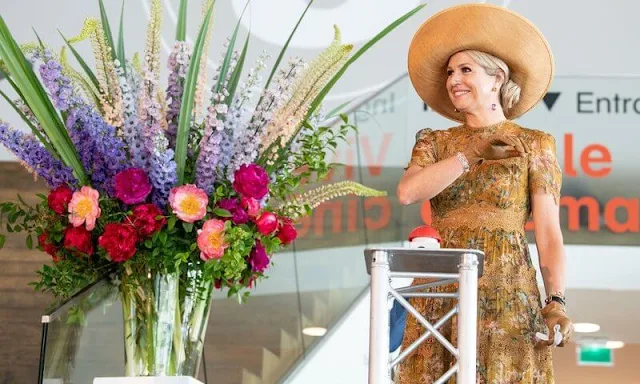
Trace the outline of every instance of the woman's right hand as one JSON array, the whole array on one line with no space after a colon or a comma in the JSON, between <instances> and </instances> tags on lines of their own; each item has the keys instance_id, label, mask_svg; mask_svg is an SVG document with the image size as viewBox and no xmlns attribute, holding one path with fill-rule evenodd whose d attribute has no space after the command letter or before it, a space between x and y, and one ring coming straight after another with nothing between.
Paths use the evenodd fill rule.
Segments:
<instances>
[{"instance_id":1,"label":"woman's right hand","mask_svg":"<svg viewBox=\"0 0 640 384\"><path fill-rule=\"evenodd\" d=\"M485 160L499 160L508 158L525 156L530 152L530 148L524 141L517 137L512 135L498 134L494 134L471 145L464 153L470 163L473 164Z\"/></svg>"}]
</instances>

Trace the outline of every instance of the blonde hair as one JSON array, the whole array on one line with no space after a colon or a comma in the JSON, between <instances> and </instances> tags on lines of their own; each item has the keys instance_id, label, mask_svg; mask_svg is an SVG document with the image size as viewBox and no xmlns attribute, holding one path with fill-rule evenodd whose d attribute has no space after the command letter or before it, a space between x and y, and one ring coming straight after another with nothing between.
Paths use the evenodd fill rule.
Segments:
<instances>
[{"instance_id":1,"label":"blonde hair","mask_svg":"<svg viewBox=\"0 0 640 384\"><path fill-rule=\"evenodd\" d=\"M520 86L510 79L510 70L507 64L502 60L490 54L475 50L466 51L476 63L484 68L488 75L492 76L496 76L499 70L503 72L505 80L500 89L500 101L503 109L506 113L519 101L521 90Z\"/></svg>"}]
</instances>

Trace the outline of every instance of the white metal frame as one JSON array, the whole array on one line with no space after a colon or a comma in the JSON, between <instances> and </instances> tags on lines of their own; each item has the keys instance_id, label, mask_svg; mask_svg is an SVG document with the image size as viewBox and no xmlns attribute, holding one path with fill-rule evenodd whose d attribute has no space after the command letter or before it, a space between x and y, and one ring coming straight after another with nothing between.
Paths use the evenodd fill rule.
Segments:
<instances>
[{"instance_id":1,"label":"white metal frame","mask_svg":"<svg viewBox=\"0 0 640 384\"><path fill-rule=\"evenodd\" d=\"M447 349L458 360L444 375L434 382L434 384L443 384L457 372L457 384L476 384L476 355L478 267L479 263L478 255L474 253L464 253L464 250L450 250L459 255L459 262L457 266L457 273L440 273L391 271L391 253L383 249L374 249L372 253L370 269L371 281L370 341L369 350L369 384L387 384L391 381L390 370L403 360L431 335ZM428 330L391 362L390 360L389 345L389 320L388 299L391 295ZM404 298L419 297L458 298L458 304L433 325ZM458 347L454 347L438 330L444 324L457 313ZM396 289L391 287L390 279L395 277L410 278L429 278L438 280L432 283ZM456 282L460 282L458 292L450 293L439 293L417 292L423 289ZM416 249L411 251L418 253L425 257L429 258L429 250ZM446 252L448 250L442 249L438 253Z\"/></svg>"}]
</instances>

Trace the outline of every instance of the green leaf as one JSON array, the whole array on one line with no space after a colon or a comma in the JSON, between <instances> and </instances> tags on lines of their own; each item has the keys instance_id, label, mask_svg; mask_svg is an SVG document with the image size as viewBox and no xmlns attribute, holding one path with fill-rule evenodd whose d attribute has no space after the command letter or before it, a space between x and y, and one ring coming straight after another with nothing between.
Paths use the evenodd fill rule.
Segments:
<instances>
[{"instance_id":1,"label":"green leaf","mask_svg":"<svg viewBox=\"0 0 640 384\"><path fill-rule=\"evenodd\" d=\"M190 126L197 83L201 56L204 48L205 36L208 30L213 9L213 4L208 10L195 43L187 75L185 81L182 101L179 115L175 153L175 161L176 161L178 185L184 184L186 160L188 146Z\"/></svg>"},{"instance_id":2,"label":"green leaf","mask_svg":"<svg viewBox=\"0 0 640 384\"><path fill-rule=\"evenodd\" d=\"M183 222L183 227L186 233L191 233L193 229L193 223L189 223Z\"/></svg>"},{"instance_id":3,"label":"green leaf","mask_svg":"<svg viewBox=\"0 0 640 384\"><path fill-rule=\"evenodd\" d=\"M87 64L82 57L77 51L68 41L61 31L58 30L59 33L80 65L92 83L94 87L98 90L101 88L99 82L97 78L91 69Z\"/></svg>"},{"instance_id":4,"label":"green leaf","mask_svg":"<svg viewBox=\"0 0 640 384\"><path fill-rule=\"evenodd\" d=\"M99 4L101 17L101 21L107 43L110 48L110 52L113 60L117 59L115 47L108 17L106 10L103 3L103 0L99 0Z\"/></svg>"},{"instance_id":5,"label":"green leaf","mask_svg":"<svg viewBox=\"0 0 640 384\"><path fill-rule=\"evenodd\" d=\"M326 119L329 119L338 114L344 107L354 101L353 100L350 100L341 104L332 110L326 115Z\"/></svg>"},{"instance_id":6,"label":"green leaf","mask_svg":"<svg viewBox=\"0 0 640 384\"><path fill-rule=\"evenodd\" d=\"M72 169L75 177L83 184L87 184L88 180L77 153L67 133L66 128L34 71L10 32L2 16L0 16L0 58L11 75L20 91L23 99L37 118L50 141L64 163Z\"/></svg>"},{"instance_id":7,"label":"green leaf","mask_svg":"<svg viewBox=\"0 0 640 384\"><path fill-rule=\"evenodd\" d=\"M423 4L416 7L390 24L375 36L356 52L343 66L324 87L311 104L309 109L305 117L306 121L318 107L328 93L347 70L349 66L359 59L363 54L380 40L412 16L423 8L427 4Z\"/></svg>"},{"instance_id":8,"label":"green leaf","mask_svg":"<svg viewBox=\"0 0 640 384\"><path fill-rule=\"evenodd\" d=\"M186 34L187 12L187 0L181 0L180 3L178 19L176 33L176 41L186 41Z\"/></svg>"},{"instance_id":9,"label":"green leaf","mask_svg":"<svg viewBox=\"0 0 640 384\"><path fill-rule=\"evenodd\" d=\"M314 1L315 0L311 0L301 15L292 31L284 45L276 61L273 66L272 71L265 84L264 89L268 88L279 66L280 62L281 62L290 43L301 22ZM260 103L258 101L258 106Z\"/></svg>"},{"instance_id":10,"label":"green leaf","mask_svg":"<svg viewBox=\"0 0 640 384\"><path fill-rule=\"evenodd\" d=\"M60 160L60 159L56 151L40 132L19 108L4 92L0 90L0 94L14 109L19 115L26 124L28 125L32 132L51 154L55 159ZM4 77L11 82L13 81L6 76Z\"/></svg>"},{"instance_id":11,"label":"green leaf","mask_svg":"<svg viewBox=\"0 0 640 384\"><path fill-rule=\"evenodd\" d=\"M2 249L4 245L6 240L6 236L2 234L0 234L0 249Z\"/></svg>"},{"instance_id":12,"label":"green leaf","mask_svg":"<svg viewBox=\"0 0 640 384\"><path fill-rule=\"evenodd\" d=\"M175 216L172 216L168 219L167 224L167 228L168 230L172 230L175 226L177 220Z\"/></svg>"},{"instance_id":13,"label":"green leaf","mask_svg":"<svg viewBox=\"0 0 640 384\"><path fill-rule=\"evenodd\" d=\"M29 234L26 238L26 245L29 250L33 249L33 240L31 234Z\"/></svg>"},{"instance_id":14,"label":"green leaf","mask_svg":"<svg viewBox=\"0 0 640 384\"><path fill-rule=\"evenodd\" d=\"M119 35L117 55L118 58L121 63L123 71L124 71L125 75L127 70L126 65L126 59L124 39L124 0L122 1L121 11L119 27Z\"/></svg>"},{"instance_id":15,"label":"green leaf","mask_svg":"<svg viewBox=\"0 0 640 384\"><path fill-rule=\"evenodd\" d=\"M162 245L166 244L167 238L167 233L163 231L164 232L160 232L159 239Z\"/></svg>"},{"instance_id":16,"label":"green leaf","mask_svg":"<svg viewBox=\"0 0 640 384\"><path fill-rule=\"evenodd\" d=\"M215 88L215 93L221 92L224 80L227 78L227 74L230 64L239 28L243 15L247 8L249 2L248 0L239 18L229 43L226 54L221 67L219 76L218 81Z\"/></svg>"},{"instance_id":17,"label":"green leaf","mask_svg":"<svg viewBox=\"0 0 640 384\"><path fill-rule=\"evenodd\" d=\"M226 99L225 102L226 105L231 105L237 89L243 69L248 47L249 40L250 36L250 32L248 32L246 40L242 52L239 58L238 63L229 81L229 85L228 90L229 94Z\"/></svg>"},{"instance_id":18,"label":"green leaf","mask_svg":"<svg viewBox=\"0 0 640 384\"><path fill-rule=\"evenodd\" d=\"M233 215L227 210L220 208L214 208L213 211L214 214L219 217L232 217Z\"/></svg>"}]
</instances>

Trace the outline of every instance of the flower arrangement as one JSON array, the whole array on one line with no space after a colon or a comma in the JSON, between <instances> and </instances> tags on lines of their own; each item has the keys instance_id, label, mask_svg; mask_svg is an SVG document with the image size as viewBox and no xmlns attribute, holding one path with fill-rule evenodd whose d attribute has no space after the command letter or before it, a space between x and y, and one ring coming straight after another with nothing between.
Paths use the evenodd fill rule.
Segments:
<instances>
[{"instance_id":1,"label":"flower arrangement","mask_svg":"<svg viewBox=\"0 0 640 384\"><path fill-rule=\"evenodd\" d=\"M212 289L224 288L241 300L266 272L276 252L296 240L295 222L325 200L344 195L376 196L379 192L353 182L341 182L314 188L310 184L321 181L334 166L325 157L354 128L342 114L338 124L327 123L340 111L322 114L321 101L350 65L370 47L422 7L416 8L393 23L352 56L353 46L342 44L337 26L332 44L310 64L295 58L283 64L284 47L264 84L260 78L269 56L263 54L252 69L244 68L249 39L237 48L238 23L214 73L208 77L206 59L212 28L213 0L204 0L198 37L192 46L186 40L186 0L182 0L175 43L168 59L168 85L163 89L160 83L160 50L161 0L153 0L143 59L126 57L121 17L117 44L113 39L110 24L100 0L101 19L87 19L80 34L67 40L57 55L39 36L37 44L18 45L0 15L0 68L19 98L15 100L0 91L32 131L29 135L0 120L0 142L13 152L27 169L46 181L51 189L34 207L20 201L0 203L0 221L6 219L8 232L27 232L27 244L48 253L54 261L41 267L35 287L63 300L97 279L109 274L120 286L125 325L127 374L179 374L197 368ZM73 47L87 39L91 42L96 66L93 71ZM71 52L81 69L71 66L66 53Z\"/></svg>"}]
</instances>

